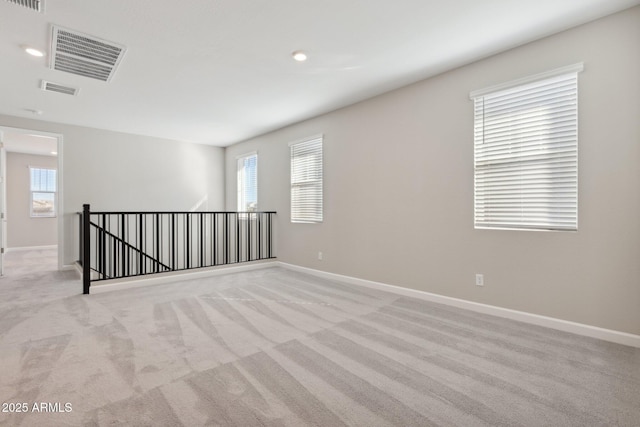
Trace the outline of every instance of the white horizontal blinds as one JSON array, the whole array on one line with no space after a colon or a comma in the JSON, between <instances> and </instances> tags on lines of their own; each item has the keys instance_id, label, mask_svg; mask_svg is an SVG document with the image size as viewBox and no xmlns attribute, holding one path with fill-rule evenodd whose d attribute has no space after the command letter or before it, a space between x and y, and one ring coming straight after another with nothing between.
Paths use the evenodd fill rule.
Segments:
<instances>
[{"instance_id":1,"label":"white horizontal blinds","mask_svg":"<svg viewBox=\"0 0 640 427\"><path fill-rule=\"evenodd\" d=\"M323 138L322 136L290 145L291 155L291 222L322 222L323 218Z\"/></svg>"},{"instance_id":2,"label":"white horizontal blinds","mask_svg":"<svg viewBox=\"0 0 640 427\"><path fill-rule=\"evenodd\" d=\"M31 191L42 192L56 192L56 169L52 169L34 168L30 168L30 173Z\"/></svg>"},{"instance_id":3,"label":"white horizontal blinds","mask_svg":"<svg viewBox=\"0 0 640 427\"><path fill-rule=\"evenodd\" d=\"M257 154L250 154L238 158L238 198L238 211L245 212L253 212L257 211L257 170L258 158Z\"/></svg>"},{"instance_id":4,"label":"white horizontal blinds","mask_svg":"<svg viewBox=\"0 0 640 427\"><path fill-rule=\"evenodd\" d=\"M577 72L564 74L492 93L474 97L475 120L474 133L475 157L475 227L480 228L512 228L570 230L577 230Z\"/></svg>"}]
</instances>

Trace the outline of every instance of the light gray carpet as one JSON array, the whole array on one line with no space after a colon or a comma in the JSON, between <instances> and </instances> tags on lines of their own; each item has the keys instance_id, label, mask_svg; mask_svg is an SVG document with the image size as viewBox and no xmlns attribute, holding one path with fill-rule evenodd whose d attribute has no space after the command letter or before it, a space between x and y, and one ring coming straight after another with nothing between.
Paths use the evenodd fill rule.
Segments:
<instances>
[{"instance_id":1,"label":"light gray carpet","mask_svg":"<svg viewBox=\"0 0 640 427\"><path fill-rule=\"evenodd\" d=\"M7 259L7 276L0 280L0 402L28 403L28 413L0 413L0 424L10 426L120 425L151 426L345 426L640 426L640 350L359 287L328 281L276 268L111 293L82 296L80 281L71 273L46 272L45 263L28 266L39 254L22 254L23 259ZM72 412L32 412L33 403L42 403L72 404Z\"/></svg>"}]
</instances>

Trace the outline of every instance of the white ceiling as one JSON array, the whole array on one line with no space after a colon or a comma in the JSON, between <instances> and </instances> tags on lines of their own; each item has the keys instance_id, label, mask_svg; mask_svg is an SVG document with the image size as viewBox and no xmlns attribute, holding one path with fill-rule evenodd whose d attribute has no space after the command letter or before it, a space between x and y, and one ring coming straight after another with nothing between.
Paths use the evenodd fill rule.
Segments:
<instances>
[{"instance_id":1,"label":"white ceiling","mask_svg":"<svg viewBox=\"0 0 640 427\"><path fill-rule=\"evenodd\" d=\"M0 128L1 138L3 145L7 152L11 152L51 156L56 156L58 140L54 137L39 134L35 132L26 131L15 129Z\"/></svg>"},{"instance_id":2,"label":"white ceiling","mask_svg":"<svg viewBox=\"0 0 640 427\"><path fill-rule=\"evenodd\" d=\"M224 146L324 113L493 54L639 4L640 0L231 0L164 1L160 0L45 0L45 13L35 12L4 0L0 0L0 114L10 115L172 139ZM108 83L49 69L49 57L37 58L27 55L20 46L28 44L49 53L52 23L128 47L112 80ZM39 90L41 79L80 88L77 97ZM291 52L301 49L310 55L306 63L292 61ZM41 110L40 116L26 110Z\"/></svg>"}]
</instances>

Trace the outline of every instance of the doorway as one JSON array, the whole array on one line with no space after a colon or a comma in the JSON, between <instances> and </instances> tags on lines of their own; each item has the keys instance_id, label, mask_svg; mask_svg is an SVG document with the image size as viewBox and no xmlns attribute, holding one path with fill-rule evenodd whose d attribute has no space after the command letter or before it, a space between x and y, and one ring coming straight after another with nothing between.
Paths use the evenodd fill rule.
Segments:
<instances>
[{"instance_id":1,"label":"doorway","mask_svg":"<svg viewBox=\"0 0 640 427\"><path fill-rule=\"evenodd\" d=\"M8 266L15 267L15 260L29 260L44 254L49 260L56 259L55 264L50 264L49 268L62 269L62 212L62 161L61 157L62 143L62 135L46 132L0 126L0 222L0 274L6 274Z\"/></svg>"}]
</instances>

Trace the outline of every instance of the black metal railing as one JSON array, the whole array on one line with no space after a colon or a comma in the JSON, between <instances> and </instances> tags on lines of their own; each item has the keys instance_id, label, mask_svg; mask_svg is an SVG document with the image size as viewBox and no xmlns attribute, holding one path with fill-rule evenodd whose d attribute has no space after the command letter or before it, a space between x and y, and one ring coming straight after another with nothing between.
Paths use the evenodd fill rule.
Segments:
<instances>
[{"instance_id":1,"label":"black metal railing","mask_svg":"<svg viewBox=\"0 0 640 427\"><path fill-rule=\"evenodd\" d=\"M83 211L80 215L79 244L80 264L83 269L83 293L88 294L91 282L166 272L224 265L275 258L273 251L273 217L276 212L90 212L90 205L83 205Z\"/></svg>"}]
</instances>

